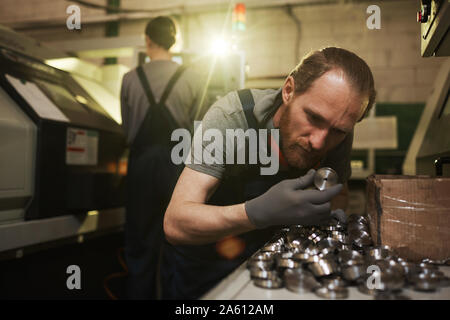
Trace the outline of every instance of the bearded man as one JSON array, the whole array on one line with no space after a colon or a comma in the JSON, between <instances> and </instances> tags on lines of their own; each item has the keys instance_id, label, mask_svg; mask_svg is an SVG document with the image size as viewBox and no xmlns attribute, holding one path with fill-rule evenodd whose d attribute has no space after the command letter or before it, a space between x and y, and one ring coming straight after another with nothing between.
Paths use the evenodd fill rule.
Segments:
<instances>
[{"instance_id":1,"label":"bearded man","mask_svg":"<svg viewBox=\"0 0 450 320\"><path fill-rule=\"evenodd\" d=\"M275 175L261 175L260 164L199 163L194 160L187 164L178 180L164 218L165 245L161 271L164 299L196 299L205 293L242 263L272 237L275 228L285 225L319 225L328 221L334 209L345 209L348 179L351 175L350 158L355 124L364 118L374 103L376 94L372 72L366 63L354 53L341 48L329 47L308 54L285 80L283 87L277 90L242 90L230 93L213 104L202 121L203 130L216 129L224 133L230 129L278 129L280 140L271 139L270 152L279 152L280 168ZM332 167L338 174L340 183L323 191L306 189L312 184L316 168ZM224 148L222 157L227 160L227 153L237 151ZM203 142L203 148L207 149L209 143Z\"/></svg>"}]
</instances>

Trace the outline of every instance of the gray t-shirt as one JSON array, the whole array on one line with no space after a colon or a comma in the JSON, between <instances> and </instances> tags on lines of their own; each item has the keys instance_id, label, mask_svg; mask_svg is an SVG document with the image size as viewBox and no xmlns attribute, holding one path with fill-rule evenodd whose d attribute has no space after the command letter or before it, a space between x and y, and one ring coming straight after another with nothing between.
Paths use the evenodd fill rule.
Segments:
<instances>
[{"instance_id":1,"label":"gray t-shirt","mask_svg":"<svg viewBox=\"0 0 450 320\"><path fill-rule=\"evenodd\" d=\"M240 129L247 130L249 127L237 91L232 91L214 103L205 115L201 123L202 131L200 132L199 128L195 131L191 151L189 158L191 163L185 165L196 171L204 173L215 177L221 179L228 175L237 176L248 168L248 163L244 164L226 164L227 153L232 152L236 154L238 144L234 144L234 150L229 150L225 145L226 138L223 139L223 146L221 151L225 150L221 156L223 161L219 164L216 163L210 164L205 163L204 159L198 159L198 154L195 150L195 141L203 141L202 146L203 150L211 144L212 140L206 141L202 136L205 131L209 129L218 129L225 138L227 129ZM252 89L251 91L255 104L253 112L260 128L273 129L273 120L267 116L280 106L273 103L280 103L278 98L282 88L277 90L271 89L264 90ZM337 173L341 182L346 182L351 175L350 156L353 139L353 131L333 150L332 149L320 163L321 167L327 166L333 168ZM248 136L246 140L248 143Z\"/></svg>"},{"instance_id":2,"label":"gray t-shirt","mask_svg":"<svg viewBox=\"0 0 450 320\"><path fill-rule=\"evenodd\" d=\"M204 87L204 82L198 73L191 68L187 68L176 82L166 101L166 105L174 118L181 127L189 128L193 126L193 122L196 117L200 119L204 112L198 110ZM123 129L127 137L127 141L130 145L135 137L148 109L149 104L147 97L139 79L136 69L133 69L123 76L121 91L121 102L122 124ZM150 85L151 90L156 102L159 101L170 79L180 65L175 62L168 60L156 60L143 65L144 71Z\"/></svg>"}]
</instances>

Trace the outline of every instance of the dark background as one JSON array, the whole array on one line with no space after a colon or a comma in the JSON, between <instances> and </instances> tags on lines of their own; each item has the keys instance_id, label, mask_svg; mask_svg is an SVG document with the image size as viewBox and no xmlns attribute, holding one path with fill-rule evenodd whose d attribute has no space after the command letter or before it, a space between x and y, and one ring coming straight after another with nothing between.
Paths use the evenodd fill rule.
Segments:
<instances>
[{"instance_id":1,"label":"dark background","mask_svg":"<svg viewBox=\"0 0 450 320\"><path fill-rule=\"evenodd\" d=\"M65 240L64 244L55 245L50 248L41 248L30 253L25 252L23 258L12 258L0 261L0 299L92 299L111 300L104 287L104 280L111 274L121 274L121 276L107 281L107 286L112 294L119 299L126 299L125 290L126 276L125 271L119 261L119 254L123 261L123 232L115 232L100 236L87 235L82 243L78 243L75 239ZM66 273L67 267L71 265L78 265L81 270L81 289L69 290L66 285L66 281L71 274Z\"/></svg>"}]
</instances>

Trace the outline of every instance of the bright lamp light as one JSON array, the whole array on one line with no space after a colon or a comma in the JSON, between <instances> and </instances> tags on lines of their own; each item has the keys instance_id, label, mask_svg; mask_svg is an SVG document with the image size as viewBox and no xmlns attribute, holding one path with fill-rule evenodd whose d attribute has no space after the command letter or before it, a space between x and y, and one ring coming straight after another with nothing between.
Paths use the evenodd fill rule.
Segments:
<instances>
[{"instance_id":1,"label":"bright lamp light","mask_svg":"<svg viewBox=\"0 0 450 320\"><path fill-rule=\"evenodd\" d=\"M230 50L231 46L229 42L224 39L219 39L221 38L214 40L211 46L211 50L213 54L221 56L228 54Z\"/></svg>"}]
</instances>

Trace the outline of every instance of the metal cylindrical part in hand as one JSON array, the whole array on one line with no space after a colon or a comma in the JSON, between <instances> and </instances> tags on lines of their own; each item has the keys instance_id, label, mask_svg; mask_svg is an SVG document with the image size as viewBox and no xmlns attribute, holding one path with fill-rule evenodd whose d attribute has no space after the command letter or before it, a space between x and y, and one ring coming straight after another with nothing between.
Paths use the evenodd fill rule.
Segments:
<instances>
[{"instance_id":1,"label":"metal cylindrical part in hand","mask_svg":"<svg viewBox=\"0 0 450 320\"><path fill-rule=\"evenodd\" d=\"M324 167L317 170L314 177L314 184L317 189L322 191L335 185L338 183L338 176L336 172L331 168L327 167Z\"/></svg>"}]
</instances>

